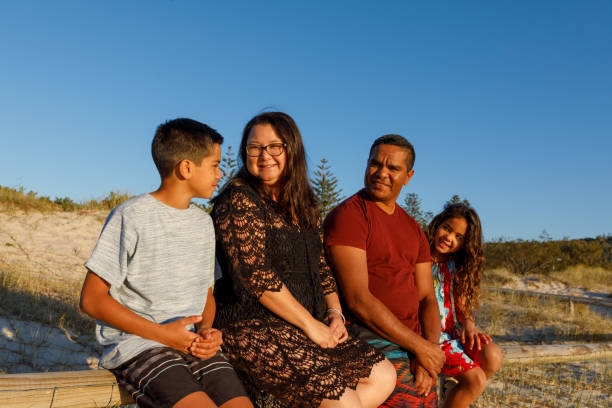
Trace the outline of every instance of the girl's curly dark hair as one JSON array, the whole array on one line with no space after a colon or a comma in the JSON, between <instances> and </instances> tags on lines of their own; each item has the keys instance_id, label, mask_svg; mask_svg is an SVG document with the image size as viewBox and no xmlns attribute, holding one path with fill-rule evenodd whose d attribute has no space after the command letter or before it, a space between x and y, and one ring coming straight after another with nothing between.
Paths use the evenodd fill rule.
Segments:
<instances>
[{"instance_id":1,"label":"girl's curly dark hair","mask_svg":"<svg viewBox=\"0 0 612 408\"><path fill-rule=\"evenodd\" d=\"M462 218L466 220L467 224L467 228L462 248L458 251L451 254L450 260L454 261L456 268L456 273L453 279L453 283L456 297L463 307L463 312L470 316L472 310L477 308L479 304L480 284L484 260L482 241L482 230L480 220L477 213L471 206L462 203L458 204L447 204L442 212L433 218L428 227L427 232L430 248L434 248L434 240L436 231L444 221L450 218Z\"/></svg>"}]
</instances>

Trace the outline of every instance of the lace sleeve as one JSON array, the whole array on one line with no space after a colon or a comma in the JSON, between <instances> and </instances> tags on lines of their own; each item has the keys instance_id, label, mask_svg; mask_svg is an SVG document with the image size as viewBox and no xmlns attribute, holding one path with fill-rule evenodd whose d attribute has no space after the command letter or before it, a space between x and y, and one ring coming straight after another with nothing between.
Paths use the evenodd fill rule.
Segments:
<instances>
[{"instance_id":1,"label":"lace sleeve","mask_svg":"<svg viewBox=\"0 0 612 408\"><path fill-rule=\"evenodd\" d=\"M326 257L323 232L319 219L319 225L318 225L320 240L322 244L321 246L321 250L319 268L320 277L323 289L324 294L327 295L334 292L337 292L336 282L332 274L331 269L327 261Z\"/></svg>"},{"instance_id":2,"label":"lace sleeve","mask_svg":"<svg viewBox=\"0 0 612 408\"><path fill-rule=\"evenodd\" d=\"M213 215L217 240L226 253L230 268L229 273L234 283L241 286L252 296L259 299L266 290L280 291L282 283L276 273L272 270L270 260L266 255L266 223L265 210L254 194L245 188L235 188L224 195L215 205Z\"/></svg>"}]
</instances>

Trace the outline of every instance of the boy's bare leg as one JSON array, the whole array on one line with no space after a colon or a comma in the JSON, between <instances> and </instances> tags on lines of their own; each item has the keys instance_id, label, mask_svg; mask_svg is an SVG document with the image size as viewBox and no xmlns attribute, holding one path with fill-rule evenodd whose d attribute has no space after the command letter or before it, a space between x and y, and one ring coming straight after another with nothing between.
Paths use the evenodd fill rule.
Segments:
<instances>
[{"instance_id":1,"label":"boy's bare leg","mask_svg":"<svg viewBox=\"0 0 612 408\"><path fill-rule=\"evenodd\" d=\"M253 406L251 402L248 397L243 396L239 397L233 398L221 405L220 408L253 408Z\"/></svg>"},{"instance_id":2,"label":"boy's bare leg","mask_svg":"<svg viewBox=\"0 0 612 408\"><path fill-rule=\"evenodd\" d=\"M395 388L397 376L395 368L389 360L386 359L373 366L369 377L360 381L357 387L356 391L364 408L377 407L383 403Z\"/></svg>"},{"instance_id":3,"label":"boy's bare leg","mask_svg":"<svg viewBox=\"0 0 612 408\"><path fill-rule=\"evenodd\" d=\"M178 401L172 408L217 408L213 401L209 398L207 394L201 391L200 391L189 394Z\"/></svg>"}]
</instances>

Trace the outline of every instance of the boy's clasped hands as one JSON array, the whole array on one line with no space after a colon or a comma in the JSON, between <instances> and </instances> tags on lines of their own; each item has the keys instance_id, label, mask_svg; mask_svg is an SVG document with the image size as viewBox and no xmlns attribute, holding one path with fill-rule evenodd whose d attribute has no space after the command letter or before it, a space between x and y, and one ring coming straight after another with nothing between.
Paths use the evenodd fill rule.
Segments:
<instances>
[{"instance_id":1,"label":"boy's clasped hands","mask_svg":"<svg viewBox=\"0 0 612 408\"><path fill-rule=\"evenodd\" d=\"M197 324L202 320L202 316L193 315L195 316L184 317L162 325L166 334L164 344L175 349L201 359L206 359L215 355L219 350L222 343L222 333L218 329L205 327L199 328L197 333L187 329L186 327L192 324Z\"/></svg>"},{"instance_id":2,"label":"boy's clasped hands","mask_svg":"<svg viewBox=\"0 0 612 408\"><path fill-rule=\"evenodd\" d=\"M199 332L199 336L195 337L189 349L190 353L194 356L201 359L206 359L215 355L219 350L223 342L221 330L213 328L202 328Z\"/></svg>"}]
</instances>

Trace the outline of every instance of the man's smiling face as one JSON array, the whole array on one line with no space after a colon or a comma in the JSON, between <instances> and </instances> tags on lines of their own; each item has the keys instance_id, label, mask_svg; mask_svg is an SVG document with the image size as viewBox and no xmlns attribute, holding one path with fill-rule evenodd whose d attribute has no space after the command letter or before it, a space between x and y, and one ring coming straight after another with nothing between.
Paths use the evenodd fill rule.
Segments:
<instances>
[{"instance_id":1,"label":"man's smiling face","mask_svg":"<svg viewBox=\"0 0 612 408\"><path fill-rule=\"evenodd\" d=\"M386 206L393 206L399 195L403 186L407 185L414 172L413 170L407 171L407 164L409 153L407 149L398 146L385 144L380 144L374 148L368 160L364 182L366 190L372 200L380 202Z\"/></svg>"}]
</instances>

